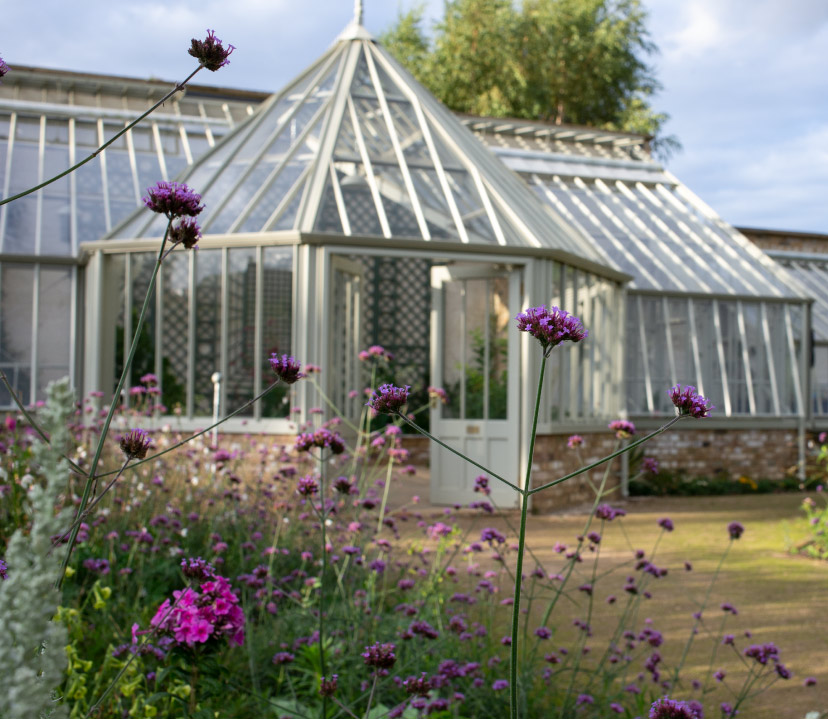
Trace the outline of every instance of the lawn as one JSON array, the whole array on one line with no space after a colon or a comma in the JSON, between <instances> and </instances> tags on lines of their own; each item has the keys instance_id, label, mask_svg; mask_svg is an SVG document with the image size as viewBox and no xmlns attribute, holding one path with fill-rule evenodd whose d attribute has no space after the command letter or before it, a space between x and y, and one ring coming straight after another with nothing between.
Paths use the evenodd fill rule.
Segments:
<instances>
[{"instance_id":1,"label":"lawn","mask_svg":"<svg viewBox=\"0 0 828 719\"><path fill-rule=\"evenodd\" d=\"M608 611L605 602L608 593L620 590L632 555L631 548L650 549L661 532L658 519L671 517L676 529L663 534L654 563L669 570L669 575L649 585L654 597L641 605L645 617L649 606L657 629L665 635L664 664L669 665L679 658L695 621L692 616L703 599L729 538L726 525L735 520L745 525L745 533L732 547L717 581L704 617L717 634L724 614L719 605L729 601L739 612L728 616L726 632L736 634L738 646L772 641L780 648L782 661L795 673L791 681L778 681L740 713L756 719L801 719L808 711L827 710L828 650L824 621L824 603L828 564L789 555L785 549L790 540L799 541L807 534L800 509L805 493L770 495L664 498L637 498L615 503L628 511L622 525L607 525L601 545L601 572L614 565L619 569L619 579L606 579L606 588L596 591L596 611L592 624L596 642L614 626L617 612ZM557 541L571 544L583 530L587 511L567 511L556 514L530 517L526 542L550 572L564 561L553 549ZM703 624L682 676L704 682L714 641L705 635ZM730 676L738 672L740 661L731 648L721 646L712 670L722 669ZM718 703L732 698L720 687L704 699L707 716L718 716ZM465 517L465 522L506 528L504 518ZM810 675L817 679L817 686L803 689L802 680ZM506 513L506 521L517 524L517 513ZM684 561L692 562L692 571L685 571ZM586 573L591 563L587 559L581 566ZM750 641L743 638L746 630L752 633Z\"/></svg>"}]
</instances>

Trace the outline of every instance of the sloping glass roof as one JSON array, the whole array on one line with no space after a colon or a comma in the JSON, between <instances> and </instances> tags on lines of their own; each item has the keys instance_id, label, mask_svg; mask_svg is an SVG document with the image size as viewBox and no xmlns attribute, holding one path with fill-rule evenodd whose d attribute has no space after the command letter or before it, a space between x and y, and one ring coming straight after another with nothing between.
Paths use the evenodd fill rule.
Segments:
<instances>
[{"instance_id":1,"label":"sloping glass roof","mask_svg":"<svg viewBox=\"0 0 828 719\"><path fill-rule=\"evenodd\" d=\"M206 208L199 218L205 235L249 233L289 230L356 236L440 240L487 245L540 247L558 250L603 266L610 266L602 252L561 218L551 219L548 211L527 192L522 182L500 162L459 121L411 77L383 48L379 47L359 25L356 31L347 32L328 52L283 91L269 99L250 120L234 132L179 179L202 194ZM140 212L109 234L110 238L134 238L161 235L165 219Z\"/></svg>"},{"instance_id":2,"label":"sloping glass roof","mask_svg":"<svg viewBox=\"0 0 828 719\"><path fill-rule=\"evenodd\" d=\"M532 123L504 123L498 126L495 121L470 119L466 121L505 164L520 174L543 202L575 227L592 238L618 270L634 276L630 289L740 297L795 298L804 296L786 272L691 193L650 157L642 147L644 139L590 130L548 128Z\"/></svg>"},{"instance_id":3,"label":"sloping glass roof","mask_svg":"<svg viewBox=\"0 0 828 719\"><path fill-rule=\"evenodd\" d=\"M781 264L802 286L807 294L815 299L811 315L812 325L815 341L821 343L828 343L828 256L807 256L794 253L778 252L769 251L768 254Z\"/></svg>"},{"instance_id":4,"label":"sloping glass roof","mask_svg":"<svg viewBox=\"0 0 828 719\"><path fill-rule=\"evenodd\" d=\"M229 130L247 118L261 99L256 94L228 91L224 97L215 91L195 86L176 97L78 171L29 196L0 207L0 253L37 256L75 256L81 242L97 240L138 208L146 188L160 179L172 179L220 140ZM8 197L60 172L92 152L170 88L155 82L16 67L0 87L0 196Z\"/></svg>"}]
</instances>

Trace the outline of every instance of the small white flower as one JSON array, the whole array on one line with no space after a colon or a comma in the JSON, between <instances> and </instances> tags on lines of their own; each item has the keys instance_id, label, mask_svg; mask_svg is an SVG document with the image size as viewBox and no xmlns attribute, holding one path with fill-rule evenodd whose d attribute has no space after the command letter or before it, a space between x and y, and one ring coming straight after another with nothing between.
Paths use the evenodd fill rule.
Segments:
<instances>
[{"instance_id":1,"label":"small white flower","mask_svg":"<svg viewBox=\"0 0 828 719\"><path fill-rule=\"evenodd\" d=\"M328 517L325 521L325 523L326 527L330 527L333 526L333 520L329 518Z\"/></svg>"},{"instance_id":2,"label":"small white flower","mask_svg":"<svg viewBox=\"0 0 828 719\"><path fill-rule=\"evenodd\" d=\"M188 533L188 529L189 528L185 527L181 529L180 534L181 537L186 537Z\"/></svg>"},{"instance_id":3,"label":"small white flower","mask_svg":"<svg viewBox=\"0 0 828 719\"><path fill-rule=\"evenodd\" d=\"M290 519L288 517L284 517L282 521L284 522L282 523L289 523L290 521Z\"/></svg>"},{"instance_id":4,"label":"small white flower","mask_svg":"<svg viewBox=\"0 0 828 719\"><path fill-rule=\"evenodd\" d=\"M197 486L199 482L199 478L197 476L193 476L191 479L191 483L195 486Z\"/></svg>"}]
</instances>

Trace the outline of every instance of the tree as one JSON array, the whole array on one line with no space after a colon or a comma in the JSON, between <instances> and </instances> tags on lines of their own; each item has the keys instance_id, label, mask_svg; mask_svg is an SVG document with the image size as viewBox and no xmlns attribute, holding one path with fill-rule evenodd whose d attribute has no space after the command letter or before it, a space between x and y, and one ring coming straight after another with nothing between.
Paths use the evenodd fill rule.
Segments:
<instances>
[{"instance_id":1,"label":"tree","mask_svg":"<svg viewBox=\"0 0 828 719\"><path fill-rule=\"evenodd\" d=\"M416 7L401 15L395 25L380 40L404 65L446 105L457 112L581 125L647 134L655 137L654 148L665 156L680 146L674 137L662 137L667 114L654 112L649 100L661 88L645 59L657 51L646 30L646 14L638 0L524 0L518 10L510 0L451 0L446 3L444 19L436 25L430 41L422 28L422 7Z\"/></svg>"}]
</instances>

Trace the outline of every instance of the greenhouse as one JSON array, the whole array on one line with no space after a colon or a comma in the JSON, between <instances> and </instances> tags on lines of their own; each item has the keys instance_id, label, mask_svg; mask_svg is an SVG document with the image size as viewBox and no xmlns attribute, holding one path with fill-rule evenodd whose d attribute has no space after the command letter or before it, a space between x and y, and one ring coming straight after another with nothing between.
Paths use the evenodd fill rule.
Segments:
<instances>
[{"instance_id":1,"label":"greenhouse","mask_svg":"<svg viewBox=\"0 0 828 719\"><path fill-rule=\"evenodd\" d=\"M432 404L428 423L434 433L502 474L514 475L522 465L541 354L513 329L513 317L528 305L555 304L581 317L591 334L585 342L553 352L541 407L541 432L550 438L606 429L607 421L623 415L646 424L673 413L665 390L675 383L694 384L719 408L720 428L790 428L801 450L813 417L828 410L810 387L825 387L828 337L814 316L817 369L810 362L811 302L825 288L775 262L722 220L650 157L644 137L588 129L456 116L439 103L355 21L323 56L284 89L273 95L193 87L79 172L22 201L0 208L0 366L26 402L39 400L47 381L69 373L80 392L113 392L166 224L138 206L145 188L162 178L183 181L203 195L202 238L197 252L174 251L163 264L128 386L150 372L160 379L159 422L202 428L212 415L216 380L221 415L241 406L271 383L266 357L286 352L323 369L313 380L275 391L226 424L228 430L290 435L315 406L354 418L362 408L361 391L369 378L358 351L377 344L394 354L393 380L412 386L417 404L429 403L427 386L445 387L449 402ZM0 87L0 185L8 196L70 164L161 95L157 83L29 69ZM449 504L469 499L474 474L443 450L431 449L432 500Z\"/></svg>"}]
</instances>

